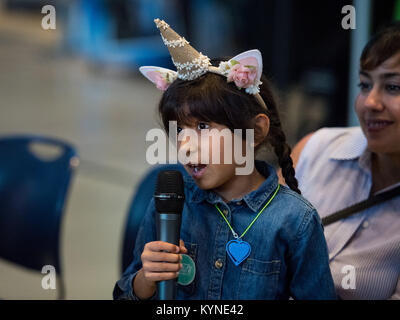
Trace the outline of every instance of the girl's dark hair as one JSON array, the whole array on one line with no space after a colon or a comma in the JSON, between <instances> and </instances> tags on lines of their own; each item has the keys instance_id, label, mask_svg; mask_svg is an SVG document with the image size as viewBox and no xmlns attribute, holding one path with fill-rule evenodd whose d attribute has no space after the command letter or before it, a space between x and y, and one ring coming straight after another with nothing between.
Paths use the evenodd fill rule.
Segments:
<instances>
[{"instance_id":1,"label":"girl's dark hair","mask_svg":"<svg viewBox=\"0 0 400 320\"><path fill-rule=\"evenodd\" d=\"M267 78L263 75L261 79L260 94L268 108L268 111L260 105L253 95L245 93L244 89L240 90L232 83L227 83L226 78L209 72L192 81L175 80L164 93L159 104L159 111L164 128L168 133L169 121L176 121L183 124L187 124L190 117L207 122L213 122L227 126L230 130L239 129L245 134L245 129L254 129L254 117L262 112L267 115L270 121L270 128L269 133L265 141L256 147L256 151L263 145L269 142L272 146L276 155L287 185L293 190L300 194L291 156L291 149L286 141L286 137L283 131L275 100ZM218 65L220 60L213 60L213 65ZM255 140L257 141L258 135L255 129Z\"/></svg>"},{"instance_id":2,"label":"girl's dark hair","mask_svg":"<svg viewBox=\"0 0 400 320\"><path fill-rule=\"evenodd\" d=\"M367 44L364 49L361 56L360 61L360 66L362 70L372 70L376 68L389 58L400 52L400 20L387 26L375 35L371 39Z\"/></svg>"}]
</instances>

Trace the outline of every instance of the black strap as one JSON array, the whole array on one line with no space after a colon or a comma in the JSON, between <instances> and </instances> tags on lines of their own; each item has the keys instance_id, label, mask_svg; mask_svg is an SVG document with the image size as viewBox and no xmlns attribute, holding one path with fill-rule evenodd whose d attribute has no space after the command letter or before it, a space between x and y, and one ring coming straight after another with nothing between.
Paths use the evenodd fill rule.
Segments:
<instances>
[{"instance_id":1,"label":"black strap","mask_svg":"<svg viewBox=\"0 0 400 320\"><path fill-rule=\"evenodd\" d=\"M322 225L326 226L337 221L348 217L353 214L368 208L377 204L388 200L400 194L400 185L394 188L384 192L380 193L368 198L368 199L336 212L326 217L322 218Z\"/></svg>"}]
</instances>

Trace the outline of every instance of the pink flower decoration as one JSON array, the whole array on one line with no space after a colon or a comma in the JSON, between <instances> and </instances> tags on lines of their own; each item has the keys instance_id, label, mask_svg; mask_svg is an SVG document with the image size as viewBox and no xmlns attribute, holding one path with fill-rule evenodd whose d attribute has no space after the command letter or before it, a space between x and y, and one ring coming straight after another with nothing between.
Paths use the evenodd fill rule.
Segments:
<instances>
[{"instance_id":1,"label":"pink flower decoration","mask_svg":"<svg viewBox=\"0 0 400 320\"><path fill-rule=\"evenodd\" d=\"M251 67L245 66L239 63L236 63L230 70L227 79L228 83L234 81L236 86L239 88L247 88L253 85L254 85L257 76L257 72L256 67Z\"/></svg>"}]
</instances>

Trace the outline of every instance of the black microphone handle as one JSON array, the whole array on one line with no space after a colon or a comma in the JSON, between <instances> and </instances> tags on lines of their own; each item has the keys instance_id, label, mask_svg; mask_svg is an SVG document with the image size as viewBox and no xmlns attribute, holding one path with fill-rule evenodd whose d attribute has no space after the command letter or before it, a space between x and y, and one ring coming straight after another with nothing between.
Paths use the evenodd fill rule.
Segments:
<instances>
[{"instance_id":1,"label":"black microphone handle","mask_svg":"<svg viewBox=\"0 0 400 320\"><path fill-rule=\"evenodd\" d=\"M169 213L157 213L157 236L160 241L171 243L179 246L180 234L181 218L181 214ZM159 300L174 300L176 296L176 278L171 280L161 281L157 283L158 291L158 296Z\"/></svg>"}]
</instances>

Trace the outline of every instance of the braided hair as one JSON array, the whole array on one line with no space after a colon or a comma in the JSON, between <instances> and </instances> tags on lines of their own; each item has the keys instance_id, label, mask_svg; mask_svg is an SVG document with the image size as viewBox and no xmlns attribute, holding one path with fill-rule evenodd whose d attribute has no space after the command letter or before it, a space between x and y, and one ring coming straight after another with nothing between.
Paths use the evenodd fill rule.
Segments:
<instances>
[{"instance_id":1,"label":"braided hair","mask_svg":"<svg viewBox=\"0 0 400 320\"><path fill-rule=\"evenodd\" d=\"M278 160L279 165L286 183L291 189L300 194L302 194L298 187L298 182L295 176L295 170L293 166L293 162L291 156L291 149L287 142L285 133L283 131L279 114L275 100L271 89L265 76L263 76L262 81L263 83L262 88L260 93L268 108L266 113L270 120L270 130L265 142L270 144L273 148Z\"/></svg>"}]
</instances>

